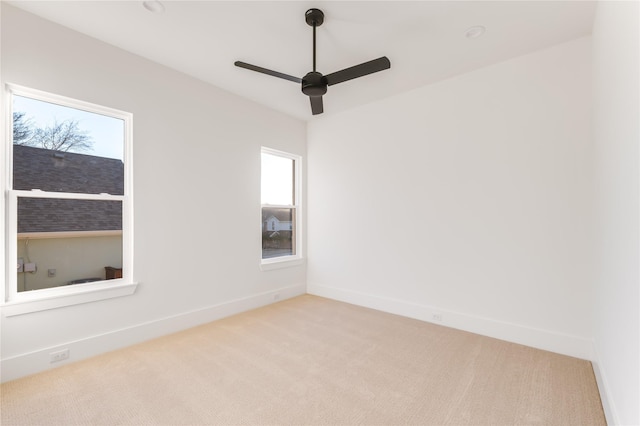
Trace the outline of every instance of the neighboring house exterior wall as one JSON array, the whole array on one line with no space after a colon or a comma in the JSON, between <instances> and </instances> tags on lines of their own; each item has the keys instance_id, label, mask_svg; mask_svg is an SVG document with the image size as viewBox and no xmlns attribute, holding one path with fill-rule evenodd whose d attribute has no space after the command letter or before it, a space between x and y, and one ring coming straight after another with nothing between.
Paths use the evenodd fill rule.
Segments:
<instances>
[{"instance_id":1,"label":"neighboring house exterior wall","mask_svg":"<svg viewBox=\"0 0 640 426\"><path fill-rule=\"evenodd\" d=\"M262 232L285 231L292 231L293 219L293 210L288 208L281 208L263 207L262 212Z\"/></svg>"},{"instance_id":2,"label":"neighboring house exterior wall","mask_svg":"<svg viewBox=\"0 0 640 426\"><path fill-rule=\"evenodd\" d=\"M118 235L99 237L61 238L29 239L28 252L28 258L37 265L37 272L20 273L18 279L18 291L26 291L66 285L71 281L87 278L98 278L105 279L105 266L122 267L122 237ZM18 240L18 257L23 258L27 263L27 256L24 238ZM55 269L55 276L49 278L48 269Z\"/></svg>"},{"instance_id":3,"label":"neighboring house exterior wall","mask_svg":"<svg viewBox=\"0 0 640 426\"><path fill-rule=\"evenodd\" d=\"M292 231L292 221L282 221L278 220L275 216L270 216L265 223L263 231Z\"/></svg>"}]
</instances>

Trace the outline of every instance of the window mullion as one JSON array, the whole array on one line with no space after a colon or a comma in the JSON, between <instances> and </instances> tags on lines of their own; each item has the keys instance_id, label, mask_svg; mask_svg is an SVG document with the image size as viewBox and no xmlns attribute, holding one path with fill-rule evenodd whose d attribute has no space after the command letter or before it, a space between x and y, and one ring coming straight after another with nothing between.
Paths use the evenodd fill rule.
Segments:
<instances>
[{"instance_id":1,"label":"window mullion","mask_svg":"<svg viewBox=\"0 0 640 426\"><path fill-rule=\"evenodd\" d=\"M282 209L286 209L297 208L297 205L293 204L278 205L270 204L261 204L262 208Z\"/></svg>"},{"instance_id":2,"label":"window mullion","mask_svg":"<svg viewBox=\"0 0 640 426\"><path fill-rule=\"evenodd\" d=\"M9 193L17 197L26 198L41 198L64 199L93 200L125 201L126 197L125 195L98 194L78 193L52 192L48 191L34 190L10 190Z\"/></svg>"}]
</instances>

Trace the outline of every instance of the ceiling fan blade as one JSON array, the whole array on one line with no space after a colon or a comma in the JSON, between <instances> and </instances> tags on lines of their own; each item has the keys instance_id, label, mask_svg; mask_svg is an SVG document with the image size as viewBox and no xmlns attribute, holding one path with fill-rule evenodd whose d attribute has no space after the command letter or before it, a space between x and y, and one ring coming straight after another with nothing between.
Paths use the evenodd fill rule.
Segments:
<instances>
[{"instance_id":1,"label":"ceiling fan blade","mask_svg":"<svg viewBox=\"0 0 640 426\"><path fill-rule=\"evenodd\" d=\"M239 61L235 61L234 65L239 67L258 72L287 80L298 83L302 83L302 79L297 77L292 76L282 73L264 68L246 63Z\"/></svg>"},{"instance_id":2,"label":"ceiling fan blade","mask_svg":"<svg viewBox=\"0 0 640 426\"><path fill-rule=\"evenodd\" d=\"M323 112L323 101L322 96L311 96L310 99L312 114L315 115L322 114Z\"/></svg>"},{"instance_id":3,"label":"ceiling fan blade","mask_svg":"<svg viewBox=\"0 0 640 426\"><path fill-rule=\"evenodd\" d=\"M380 57L380 58L338 71L325 76L327 83L329 86L340 83L390 68L390 60L386 57Z\"/></svg>"}]
</instances>

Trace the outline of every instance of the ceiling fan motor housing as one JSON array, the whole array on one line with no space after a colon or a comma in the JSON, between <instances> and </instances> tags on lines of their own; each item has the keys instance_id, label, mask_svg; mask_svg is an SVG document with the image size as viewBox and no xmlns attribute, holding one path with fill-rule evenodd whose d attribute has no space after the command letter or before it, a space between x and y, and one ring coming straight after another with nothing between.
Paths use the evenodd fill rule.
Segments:
<instances>
[{"instance_id":1,"label":"ceiling fan motor housing","mask_svg":"<svg viewBox=\"0 0 640 426\"><path fill-rule=\"evenodd\" d=\"M302 79L302 91L305 95L310 96L320 96L324 95L327 91L327 86L328 86L326 78L322 74L318 72L313 71L306 74Z\"/></svg>"}]
</instances>

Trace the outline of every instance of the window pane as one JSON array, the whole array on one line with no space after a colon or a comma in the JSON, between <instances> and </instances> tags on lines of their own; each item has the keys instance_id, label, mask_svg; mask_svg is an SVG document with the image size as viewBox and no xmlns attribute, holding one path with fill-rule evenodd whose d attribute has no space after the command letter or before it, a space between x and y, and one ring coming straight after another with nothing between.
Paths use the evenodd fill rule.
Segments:
<instances>
[{"instance_id":1,"label":"window pane","mask_svg":"<svg viewBox=\"0 0 640 426\"><path fill-rule=\"evenodd\" d=\"M18 264L23 264L22 268L18 267L18 292L102 280L106 278L106 267L122 269L122 201L115 201L31 198L19 197L18 202Z\"/></svg>"},{"instance_id":2,"label":"window pane","mask_svg":"<svg viewBox=\"0 0 640 426\"><path fill-rule=\"evenodd\" d=\"M13 189L31 190L36 189L53 192L124 194L124 120L20 96L13 95Z\"/></svg>"},{"instance_id":3,"label":"window pane","mask_svg":"<svg viewBox=\"0 0 640 426\"><path fill-rule=\"evenodd\" d=\"M67 232L122 230L122 201L85 200L39 198L27 198L19 197L18 202L18 233Z\"/></svg>"},{"instance_id":4,"label":"window pane","mask_svg":"<svg viewBox=\"0 0 640 426\"><path fill-rule=\"evenodd\" d=\"M18 263L22 263L22 273L18 268L17 277L17 286L18 292L28 291L76 284L80 284L107 279L105 267L122 268L122 235L107 235L102 236L33 239L19 238L17 242L18 256ZM30 263L34 271L28 273Z\"/></svg>"},{"instance_id":5,"label":"window pane","mask_svg":"<svg viewBox=\"0 0 640 426\"><path fill-rule=\"evenodd\" d=\"M262 199L261 204L282 205L294 205L294 160L279 156L262 153L261 172L261 189Z\"/></svg>"},{"instance_id":6,"label":"window pane","mask_svg":"<svg viewBox=\"0 0 640 426\"><path fill-rule=\"evenodd\" d=\"M295 208L281 208L277 209L264 207L262 210L262 257L263 259L281 256L296 255L295 238Z\"/></svg>"}]
</instances>

